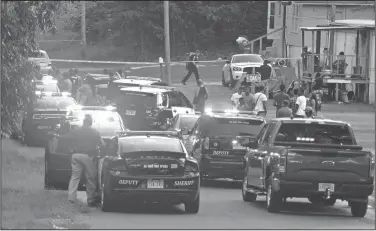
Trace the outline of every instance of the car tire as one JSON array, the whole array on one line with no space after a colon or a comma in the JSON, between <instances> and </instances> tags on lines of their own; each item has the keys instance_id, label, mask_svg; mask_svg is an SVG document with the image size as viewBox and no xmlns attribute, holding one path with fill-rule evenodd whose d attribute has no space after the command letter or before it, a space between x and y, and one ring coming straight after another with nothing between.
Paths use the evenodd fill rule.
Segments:
<instances>
[{"instance_id":1,"label":"car tire","mask_svg":"<svg viewBox=\"0 0 376 231\"><path fill-rule=\"evenodd\" d=\"M350 207L351 205L351 213L353 217L364 217L366 215L368 207L368 198L366 202L362 202L352 201Z\"/></svg>"},{"instance_id":2,"label":"car tire","mask_svg":"<svg viewBox=\"0 0 376 231\"><path fill-rule=\"evenodd\" d=\"M222 86L224 87L228 87L228 83L227 85L224 75L224 73L222 70Z\"/></svg>"},{"instance_id":3,"label":"car tire","mask_svg":"<svg viewBox=\"0 0 376 231\"><path fill-rule=\"evenodd\" d=\"M247 174L244 174L242 185L242 197L244 202L252 202L256 201L257 197L257 194L247 192L246 189L248 185L246 177L247 177Z\"/></svg>"},{"instance_id":4,"label":"car tire","mask_svg":"<svg viewBox=\"0 0 376 231\"><path fill-rule=\"evenodd\" d=\"M194 214L198 213L200 205L200 195L198 195L196 199L193 201L188 202L184 203L185 208L185 212L187 213Z\"/></svg>"},{"instance_id":5,"label":"car tire","mask_svg":"<svg viewBox=\"0 0 376 231\"><path fill-rule=\"evenodd\" d=\"M280 193L272 190L272 182L271 178L269 178L267 186L266 200L267 204L266 202L267 211L271 213L279 213L281 209L283 203L282 202L283 199Z\"/></svg>"},{"instance_id":6,"label":"car tire","mask_svg":"<svg viewBox=\"0 0 376 231\"><path fill-rule=\"evenodd\" d=\"M100 192L101 193L100 206L102 211L105 212L109 212L113 209L113 205L111 199L111 195L110 190L109 190L111 186L109 184L109 178L107 173L104 173L102 181L102 184Z\"/></svg>"}]
</instances>

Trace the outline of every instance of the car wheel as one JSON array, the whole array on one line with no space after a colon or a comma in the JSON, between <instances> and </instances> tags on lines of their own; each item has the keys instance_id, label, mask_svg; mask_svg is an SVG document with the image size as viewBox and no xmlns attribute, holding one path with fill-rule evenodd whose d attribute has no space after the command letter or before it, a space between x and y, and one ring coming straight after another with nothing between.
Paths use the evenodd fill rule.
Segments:
<instances>
[{"instance_id":1,"label":"car wheel","mask_svg":"<svg viewBox=\"0 0 376 231\"><path fill-rule=\"evenodd\" d=\"M222 86L224 87L228 87L228 83L227 85L224 75L224 73L222 70Z\"/></svg>"},{"instance_id":2,"label":"car wheel","mask_svg":"<svg viewBox=\"0 0 376 231\"><path fill-rule=\"evenodd\" d=\"M244 174L242 186L242 197L244 202L252 202L256 201L257 197L257 194L251 193L250 193L246 191L248 183L247 182L247 174Z\"/></svg>"},{"instance_id":3,"label":"car wheel","mask_svg":"<svg viewBox=\"0 0 376 231\"><path fill-rule=\"evenodd\" d=\"M364 217L366 215L368 207L368 199L366 202L362 202L352 201L350 205L351 207L351 212L353 217Z\"/></svg>"},{"instance_id":4,"label":"car wheel","mask_svg":"<svg viewBox=\"0 0 376 231\"><path fill-rule=\"evenodd\" d=\"M44 181L44 189L47 190L52 188L52 186L49 181L48 176L48 167L47 158L45 155L45 166Z\"/></svg>"},{"instance_id":5,"label":"car wheel","mask_svg":"<svg viewBox=\"0 0 376 231\"><path fill-rule=\"evenodd\" d=\"M108 177L106 173L105 172L102 180L101 193L101 200L100 206L101 204L101 210L104 212L108 212L112 210L112 207L111 194L109 190L111 186L109 185L108 181L109 181Z\"/></svg>"},{"instance_id":6,"label":"car wheel","mask_svg":"<svg viewBox=\"0 0 376 231\"><path fill-rule=\"evenodd\" d=\"M280 212L282 205L282 197L279 192L273 191L272 186L272 182L270 178L268 181L266 199L266 204L268 212L272 213L276 213Z\"/></svg>"},{"instance_id":7,"label":"car wheel","mask_svg":"<svg viewBox=\"0 0 376 231\"><path fill-rule=\"evenodd\" d=\"M31 136L27 133L29 132L24 132L23 135L23 144L27 146L32 146Z\"/></svg>"},{"instance_id":8,"label":"car wheel","mask_svg":"<svg viewBox=\"0 0 376 231\"><path fill-rule=\"evenodd\" d=\"M184 203L185 208L185 212L188 213L194 214L198 213L200 204L200 195L198 195L196 199L193 201L188 202Z\"/></svg>"}]
</instances>

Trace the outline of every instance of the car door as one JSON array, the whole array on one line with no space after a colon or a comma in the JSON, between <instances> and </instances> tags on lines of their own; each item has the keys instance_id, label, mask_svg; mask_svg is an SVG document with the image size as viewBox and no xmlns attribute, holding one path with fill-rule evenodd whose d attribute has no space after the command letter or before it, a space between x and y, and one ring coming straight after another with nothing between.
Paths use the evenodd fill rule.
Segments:
<instances>
[{"instance_id":1,"label":"car door","mask_svg":"<svg viewBox=\"0 0 376 231\"><path fill-rule=\"evenodd\" d=\"M270 155L270 141L273 134L274 129L276 125L276 122L272 122L268 127L268 128L264 137L261 143L258 148L258 160L259 158L261 164L260 169L260 178L259 176L260 182L260 186L264 188L265 188L266 185L265 184L266 168L267 160Z\"/></svg>"},{"instance_id":2,"label":"car door","mask_svg":"<svg viewBox=\"0 0 376 231\"><path fill-rule=\"evenodd\" d=\"M172 91L168 93L168 95L170 99L170 107L172 110L173 116L175 116L177 114L192 114L194 113L193 106L184 101L183 97L182 97L180 92L174 91Z\"/></svg>"},{"instance_id":3,"label":"car door","mask_svg":"<svg viewBox=\"0 0 376 231\"><path fill-rule=\"evenodd\" d=\"M71 159L73 153L71 149L71 145L72 139L55 137L55 138L49 140L46 148L45 149L45 184L46 188L53 189L67 190L68 188L72 170L71 165ZM83 179L82 177L80 185L84 184L83 183ZM79 190L82 190L82 187L79 187Z\"/></svg>"},{"instance_id":4,"label":"car door","mask_svg":"<svg viewBox=\"0 0 376 231\"><path fill-rule=\"evenodd\" d=\"M192 153L194 152L193 148L195 143L198 142L199 139L197 130L200 119L200 117L193 127L188 138L185 142L186 150L187 148L188 153Z\"/></svg>"},{"instance_id":5,"label":"car door","mask_svg":"<svg viewBox=\"0 0 376 231\"><path fill-rule=\"evenodd\" d=\"M259 187L261 186L260 182L260 178L262 174L261 167L262 169L262 162L259 156L258 152L259 152L258 148L261 147L263 140L270 125L269 123L266 123L260 132L256 139L257 144L257 148L256 149L248 148L247 160L248 164L247 180L249 185Z\"/></svg>"}]
</instances>

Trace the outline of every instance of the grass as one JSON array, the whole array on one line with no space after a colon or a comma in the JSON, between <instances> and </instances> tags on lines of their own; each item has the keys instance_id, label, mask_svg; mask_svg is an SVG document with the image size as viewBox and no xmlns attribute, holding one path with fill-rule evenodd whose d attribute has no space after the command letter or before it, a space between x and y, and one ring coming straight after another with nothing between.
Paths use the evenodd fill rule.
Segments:
<instances>
[{"instance_id":1,"label":"grass","mask_svg":"<svg viewBox=\"0 0 376 231\"><path fill-rule=\"evenodd\" d=\"M61 226L60 223L64 223L64 227L86 228L75 221L76 215L80 213L80 209L67 203L67 192L61 191L50 191L44 190L44 156L32 156L34 153L22 153L20 145L14 141L8 140L2 140L2 153L3 155L2 162L2 229L51 229L55 225Z\"/></svg>"}]
</instances>

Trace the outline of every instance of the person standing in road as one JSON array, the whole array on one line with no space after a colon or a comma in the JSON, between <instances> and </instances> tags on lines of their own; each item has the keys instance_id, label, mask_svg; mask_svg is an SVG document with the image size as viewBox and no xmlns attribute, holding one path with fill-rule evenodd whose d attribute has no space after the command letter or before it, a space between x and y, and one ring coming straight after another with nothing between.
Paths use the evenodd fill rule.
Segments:
<instances>
[{"instance_id":1,"label":"person standing in road","mask_svg":"<svg viewBox=\"0 0 376 231\"><path fill-rule=\"evenodd\" d=\"M231 98L231 101L234 109L236 109L239 105L239 99L242 98L243 88L241 87L239 87L238 92L234 93Z\"/></svg>"},{"instance_id":2,"label":"person standing in road","mask_svg":"<svg viewBox=\"0 0 376 231\"><path fill-rule=\"evenodd\" d=\"M268 95L269 93L269 89L268 84L267 84L272 75L272 68L269 64L269 62L268 60L264 60L264 62L262 66L260 66L260 67L261 83L264 87L265 91L265 94Z\"/></svg>"},{"instance_id":3,"label":"person standing in road","mask_svg":"<svg viewBox=\"0 0 376 231\"><path fill-rule=\"evenodd\" d=\"M249 111L252 111L254 109L255 105L255 96L250 93L251 91L249 86L247 86L243 88L244 90L243 94L242 92L242 97L245 103L246 107L247 109L248 107Z\"/></svg>"},{"instance_id":4,"label":"person standing in road","mask_svg":"<svg viewBox=\"0 0 376 231\"><path fill-rule=\"evenodd\" d=\"M200 79L196 62L198 61L198 57L197 54L192 52L189 56L189 60L186 65L186 68L188 71L187 75L185 76L181 82L184 85L186 85L186 83L189 79L193 72L193 75L194 73L198 86L199 84L199 79Z\"/></svg>"},{"instance_id":5,"label":"person standing in road","mask_svg":"<svg viewBox=\"0 0 376 231\"><path fill-rule=\"evenodd\" d=\"M299 96L296 101L296 109L297 109L295 113L294 113L296 118L304 118L305 116L305 112L307 101L306 97L304 95L304 91L305 90L301 89L299 91Z\"/></svg>"},{"instance_id":6,"label":"person standing in road","mask_svg":"<svg viewBox=\"0 0 376 231\"><path fill-rule=\"evenodd\" d=\"M289 104L290 104L289 100L284 100L281 108L277 110L276 117L279 118L289 118L291 117L293 113L291 109L289 108Z\"/></svg>"},{"instance_id":7,"label":"person standing in road","mask_svg":"<svg viewBox=\"0 0 376 231\"><path fill-rule=\"evenodd\" d=\"M72 141L72 146L73 153L71 161L72 171L71 179L70 179L68 191L68 201L71 203L75 203L77 199L77 192L80 180L82 173L84 173L86 178L86 188L87 200L88 206L93 207L96 205L97 199L96 191L97 187L96 180L96 172L95 159L98 155L97 148L104 148L105 144L100 135L99 132L92 128L93 119L90 114L86 114L83 123L83 127L77 128L66 134L61 136L60 138L69 138L69 141Z\"/></svg>"},{"instance_id":8,"label":"person standing in road","mask_svg":"<svg viewBox=\"0 0 376 231\"><path fill-rule=\"evenodd\" d=\"M72 82L70 78L70 74L67 72L66 71L63 75L64 79L63 81L64 85L64 90L61 91L68 92L71 94L72 92Z\"/></svg>"},{"instance_id":9,"label":"person standing in road","mask_svg":"<svg viewBox=\"0 0 376 231\"><path fill-rule=\"evenodd\" d=\"M280 92L275 95L274 97L274 101L273 106L277 107L276 108L276 115L278 114L278 110L282 107L285 100L289 101L290 99L289 95L285 93L285 85L281 84L280 87Z\"/></svg>"},{"instance_id":10,"label":"person standing in road","mask_svg":"<svg viewBox=\"0 0 376 231\"><path fill-rule=\"evenodd\" d=\"M85 105L89 102L90 98L92 98L93 94L91 86L89 85L89 81L88 79L84 79L84 83L83 84L77 91L77 97L76 97L79 104L84 106Z\"/></svg>"},{"instance_id":11,"label":"person standing in road","mask_svg":"<svg viewBox=\"0 0 376 231\"><path fill-rule=\"evenodd\" d=\"M254 97L255 97L255 106L254 110L257 114L257 115L265 117L267 113L267 98L265 94L263 93L264 91L264 87L262 86L260 86L256 88L257 93L256 93Z\"/></svg>"},{"instance_id":12,"label":"person standing in road","mask_svg":"<svg viewBox=\"0 0 376 231\"><path fill-rule=\"evenodd\" d=\"M196 109L201 112L204 113L205 107L205 103L208 98L208 92L206 88L202 79L198 79L198 81L199 87L197 91L196 89L195 96L193 101L194 102L192 103L196 105Z\"/></svg>"}]
</instances>

